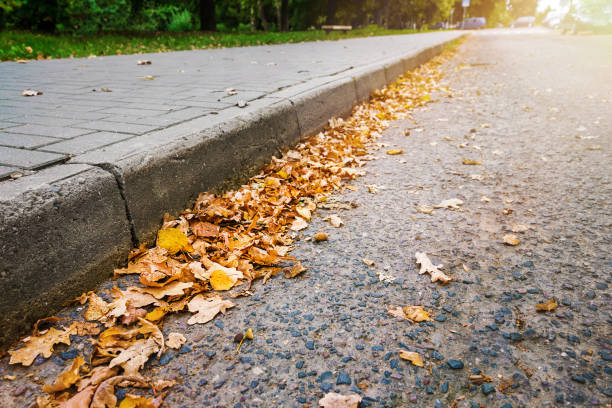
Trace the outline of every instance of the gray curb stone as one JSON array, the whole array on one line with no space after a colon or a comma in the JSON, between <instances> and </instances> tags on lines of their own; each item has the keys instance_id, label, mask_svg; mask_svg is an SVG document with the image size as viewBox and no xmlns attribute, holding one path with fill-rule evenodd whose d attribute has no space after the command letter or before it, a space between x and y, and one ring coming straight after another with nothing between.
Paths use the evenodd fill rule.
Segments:
<instances>
[{"instance_id":1,"label":"gray curb stone","mask_svg":"<svg viewBox=\"0 0 612 408\"><path fill-rule=\"evenodd\" d=\"M124 262L131 248L138 243L152 243L165 213L177 214L194 200L200 192L213 189L218 191L239 185L271 158L300 139L322 130L332 116L347 116L356 102L366 100L371 92L430 59L444 49L443 43L414 53L367 66L312 80L287 88L251 102L244 108L233 107L221 110L218 114L201 117L74 157L65 165L42 171L33 176L40 178L40 185L33 189L30 184L21 191L19 181L0 187L0 248L3 254L0 264L0 289L5 294L0 301L0 345L15 340L18 334L29 330L33 322L58 310L62 303L93 287L109 276L113 268Z\"/></svg>"},{"instance_id":2,"label":"gray curb stone","mask_svg":"<svg viewBox=\"0 0 612 408\"><path fill-rule=\"evenodd\" d=\"M125 215L125 207L117 188L116 180L108 172L86 165L67 165L49 168L34 175L35 180L30 179L23 183L17 180L11 184L0 184L0 286L2 293L0 301L0 345L13 340L22 332L29 330L33 322L58 310L64 302L80 295L84 290L91 289L128 255L131 245L130 231Z\"/></svg>"}]
</instances>

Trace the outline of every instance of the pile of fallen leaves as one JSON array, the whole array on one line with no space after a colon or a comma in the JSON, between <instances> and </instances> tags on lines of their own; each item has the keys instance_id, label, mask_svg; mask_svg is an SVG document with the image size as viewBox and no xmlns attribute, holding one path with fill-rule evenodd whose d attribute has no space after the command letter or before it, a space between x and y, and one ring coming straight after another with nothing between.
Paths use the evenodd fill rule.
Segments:
<instances>
[{"instance_id":1,"label":"pile of fallen leaves","mask_svg":"<svg viewBox=\"0 0 612 408\"><path fill-rule=\"evenodd\" d=\"M261 278L264 284L271 277L282 271L287 278L293 278L306 270L289 255L298 231L306 228L315 210L349 181L363 174L362 168L369 159L368 149L392 120L405 118L412 109L430 102L430 93L444 90L438 82L442 73L437 69L447 54L399 78L394 84L375 92L369 102L357 105L349 119L332 119L325 131L299 144L280 158L273 157L270 164L238 190L219 195L201 193L192 209L184 211L176 219L166 216L153 248L142 246L132 251L126 268L115 270L115 276L136 275L140 284L122 289L115 287L102 296L90 291L76 300L87 305L83 317L88 322L75 322L68 327L52 327L24 339L22 347L10 351L10 364L31 365L38 355L49 358L56 344L70 344L70 335L89 336L94 347L91 355L76 357L69 368L52 384L42 388L48 394L37 399L38 407L116 407L115 387L146 388L152 390L152 398L128 393L119 407L157 407L163 402L164 392L173 382L142 377L140 372L151 357L159 358L168 348L179 348L187 341L181 333L170 333L166 339L161 330L166 314L186 311L191 314L187 324L203 324L236 305L230 299L240 296L250 296L252 282ZM425 259L421 261L423 269L432 274L432 281L450 279ZM338 216L331 216L329 222L336 227L343 225ZM419 320L408 312L406 318Z\"/></svg>"}]
</instances>

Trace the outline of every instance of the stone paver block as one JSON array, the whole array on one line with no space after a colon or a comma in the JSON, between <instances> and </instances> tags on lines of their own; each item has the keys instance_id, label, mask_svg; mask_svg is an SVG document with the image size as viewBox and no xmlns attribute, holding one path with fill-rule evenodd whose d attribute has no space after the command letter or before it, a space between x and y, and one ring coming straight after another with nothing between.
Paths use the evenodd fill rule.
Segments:
<instances>
[{"instance_id":1,"label":"stone paver block","mask_svg":"<svg viewBox=\"0 0 612 408\"><path fill-rule=\"evenodd\" d=\"M9 175L19 170L18 168L5 166L0 165L0 179L2 179L11 176Z\"/></svg>"},{"instance_id":2,"label":"stone paver block","mask_svg":"<svg viewBox=\"0 0 612 408\"><path fill-rule=\"evenodd\" d=\"M28 124L7 129L12 133L29 134L31 135L46 136L66 139L93 132L91 130L79 129L67 127L54 127L51 122L48 127L47 125Z\"/></svg>"},{"instance_id":3,"label":"stone paver block","mask_svg":"<svg viewBox=\"0 0 612 408\"><path fill-rule=\"evenodd\" d=\"M20 134L12 133L0 132L0 145L21 148L33 148L54 142L63 139L58 139L49 137Z\"/></svg>"},{"instance_id":4,"label":"stone paver block","mask_svg":"<svg viewBox=\"0 0 612 408\"><path fill-rule=\"evenodd\" d=\"M119 132L124 133L138 134L142 134L156 129L156 126L151 126L134 124L104 121L92 121L83 123L77 126L85 129L89 129L103 131Z\"/></svg>"},{"instance_id":5,"label":"stone paver block","mask_svg":"<svg viewBox=\"0 0 612 408\"><path fill-rule=\"evenodd\" d=\"M44 147L45 151L70 154L79 154L129 138L131 135L122 133L104 132L98 132L55 143Z\"/></svg>"},{"instance_id":6,"label":"stone paver block","mask_svg":"<svg viewBox=\"0 0 612 408\"><path fill-rule=\"evenodd\" d=\"M34 169L46 166L50 164L64 160L66 156L62 154L26 150L0 146L0 164L4 165L13 166L25 169Z\"/></svg>"}]
</instances>

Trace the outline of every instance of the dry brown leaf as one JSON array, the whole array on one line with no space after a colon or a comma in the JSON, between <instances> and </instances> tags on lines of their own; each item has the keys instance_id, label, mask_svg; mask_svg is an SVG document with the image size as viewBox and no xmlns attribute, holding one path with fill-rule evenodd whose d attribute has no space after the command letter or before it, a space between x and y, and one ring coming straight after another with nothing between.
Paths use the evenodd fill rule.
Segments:
<instances>
[{"instance_id":1,"label":"dry brown leaf","mask_svg":"<svg viewBox=\"0 0 612 408\"><path fill-rule=\"evenodd\" d=\"M68 400L62 403L59 408L89 408L93 396L97 386L90 386L81 390L74 395ZM38 408L41 408L40 403Z\"/></svg>"},{"instance_id":2,"label":"dry brown leaf","mask_svg":"<svg viewBox=\"0 0 612 408\"><path fill-rule=\"evenodd\" d=\"M168 334L168 339L166 342L166 346L173 349L180 349L182 345L186 342L186 338L181 334L179 333L173 332Z\"/></svg>"},{"instance_id":3,"label":"dry brown leaf","mask_svg":"<svg viewBox=\"0 0 612 408\"><path fill-rule=\"evenodd\" d=\"M291 223L290 229L294 231L299 231L308 227L308 224L306 220L300 217L296 217L292 224Z\"/></svg>"},{"instance_id":4,"label":"dry brown leaf","mask_svg":"<svg viewBox=\"0 0 612 408\"><path fill-rule=\"evenodd\" d=\"M96 335L100 333L100 329L96 323L88 322L74 321L70 327L70 331L80 336L92 335Z\"/></svg>"},{"instance_id":5,"label":"dry brown leaf","mask_svg":"<svg viewBox=\"0 0 612 408\"><path fill-rule=\"evenodd\" d=\"M79 376L80 367L86 363L79 355L73 361L70 367L65 371L60 374L52 385L45 384L42 388L43 392L50 393L61 391L65 390L69 388L80 380L80 374Z\"/></svg>"},{"instance_id":6,"label":"dry brown leaf","mask_svg":"<svg viewBox=\"0 0 612 408\"><path fill-rule=\"evenodd\" d=\"M474 159L463 158L462 160L462 164L467 165L480 165L481 163L481 161L473 160Z\"/></svg>"},{"instance_id":7,"label":"dry brown leaf","mask_svg":"<svg viewBox=\"0 0 612 408\"><path fill-rule=\"evenodd\" d=\"M400 352L400 358L410 361L413 365L420 367L423 367L424 365L423 361L421 357L418 353L402 350Z\"/></svg>"},{"instance_id":8,"label":"dry brown leaf","mask_svg":"<svg viewBox=\"0 0 612 408\"><path fill-rule=\"evenodd\" d=\"M421 264L419 274L421 275L427 273L431 274L431 282L439 281L443 283L447 283L451 281L452 277L445 274L438 269L444 266L441 264L437 266L432 263L425 253L417 252L415 255L417 264Z\"/></svg>"},{"instance_id":9,"label":"dry brown leaf","mask_svg":"<svg viewBox=\"0 0 612 408\"><path fill-rule=\"evenodd\" d=\"M331 392L326 394L323 398L319 400L319 406L323 408L357 408L362 399L362 398L359 394L343 395L337 393Z\"/></svg>"},{"instance_id":10,"label":"dry brown leaf","mask_svg":"<svg viewBox=\"0 0 612 408\"><path fill-rule=\"evenodd\" d=\"M333 214L326 218L326 219L331 225L337 228L341 227L344 224L342 220L338 215L334 214Z\"/></svg>"},{"instance_id":11,"label":"dry brown leaf","mask_svg":"<svg viewBox=\"0 0 612 408\"><path fill-rule=\"evenodd\" d=\"M286 271L285 273L285 277L288 278L292 278L297 276L303 272L308 268L303 267L300 262L297 262L290 271Z\"/></svg>"},{"instance_id":12,"label":"dry brown leaf","mask_svg":"<svg viewBox=\"0 0 612 408\"><path fill-rule=\"evenodd\" d=\"M464 202L461 200L457 198L451 198L453 199L448 199L441 202L437 205L434 206L434 208L444 208L453 210L458 209L462 206Z\"/></svg>"},{"instance_id":13,"label":"dry brown leaf","mask_svg":"<svg viewBox=\"0 0 612 408\"><path fill-rule=\"evenodd\" d=\"M205 298L202 294L199 294L188 303L188 310L195 314L188 319L188 324L192 325L197 323L202 324L206 323L213 319L218 313L225 313L226 309L234 307L236 305L228 300L224 300L221 296L216 295Z\"/></svg>"},{"instance_id":14,"label":"dry brown leaf","mask_svg":"<svg viewBox=\"0 0 612 408\"><path fill-rule=\"evenodd\" d=\"M508 235L504 235L503 240L504 243L511 246L515 246L519 244L520 243L520 239L516 235L512 234L506 234Z\"/></svg>"},{"instance_id":15,"label":"dry brown leaf","mask_svg":"<svg viewBox=\"0 0 612 408\"><path fill-rule=\"evenodd\" d=\"M362 260L365 264L369 266L373 266L375 265L375 261L372 260L367 258L363 258Z\"/></svg>"},{"instance_id":16,"label":"dry brown leaf","mask_svg":"<svg viewBox=\"0 0 612 408\"><path fill-rule=\"evenodd\" d=\"M367 189L368 189L369 193L373 194L377 194L379 193L379 189L378 186L374 185L366 185Z\"/></svg>"},{"instance_id":17,"label":"dry brown leaf","mask_svg":"<svg viewBox=\"0 0 612 408\"><path fill-rule=\"evenodd\" d=\"M511 226L511 231L515 233L519 233L524 232L530 229L530 227L526 225L522 224L515 224Z\"/></svg>"},{"instance_id":18,"label":"dry brown leaf","mask_svg":"<svg viewBox=\"0 0 612 408\"><path fill-rule=\"evenodd\" d=\"M71 333L70 329L59 330L52 327L49 330L38 336L30 336L24 339L25 346L23 348L7 351L11 356L9 364L15 364L19 363L25 366L30 366L34 360L38 355L42 355L45 359L52 355L54 345L60 343L70 345L70 339L69 337Z\"/></svg>"},{"instance_id":19,"label":"dry brown leaf","mask_svg":"<svg viewBox=\"0 0 612 408\"><path fill-rule=\"evenodd\" d=\"M417 212L425 214L433 214L434 208L434 207L422 205L418 207L417 208Z\"/></svg>"},{"instance_id":20,"label":"dry brown leaf","mask_svg":"<svg viewBox=\"0 0 612 408\"><path fill-rule=\"evenodd\" d=\"M42 93L44 92L37 90L26 89L22 91L22 96L26 96L27 97L40 95L44 94Z\"/></svg>"},{"instance_id":21,"label":"dry brown leaf","mask_svg":"<svg viewBox=\"0 0 612 408\"><path fill-rule=\"evenodd\" d=\"M483 374L480 374L476 375L470 375L469 378L470 383L474 384L475 385L483 385L481 384L492 382L493 380L490 376Z\"/></svg>"},{"instance_id":22,"label":"dry brown leaf","mask_svg":"<svg viewBox=\"0 0 612 408\"><path fill-rule=\"evenodd\" d=\"M403 153L405 151L402 149L390 149L386 151L386 154L391 155L398 155Z\"/></svg>"},{"instance_id":23,"label":"dry brown leaf","mask_svg":"<svg viewBox=\"0 0 612 408\"><path fill-rule=\"evenodd\" d=\"M149 60L138 60L137 63L137 65L150 65L153 63Z\"/></svg>"},{"instance_id":24,"label":"dry brown leaf","mask_svg":"<svg viewBox=\"0 0 612 408\"><path fill-rule=\"evenodd\" d=\"M553 311L559 306L554 298L552 298L547 300L543 303L536 304L536 310L539 311Z\"/></svg>"},{"instance_id":25,"label":"dry brown leaf","mask_svg":"<svg viewBox=\"0 0 612 408\"><path fill-rule=\"evenodd\" d=\"M117 366L121 366L124 370L124 374L129 375L137 375L141 369L148 360L151 355L157 353L161 350L160 346L152 336L146 340L140 340L136 341L128 348L121 351L119 355L111 360L109 365L110 369Z\"/></svg>"},{"instance_id":26,"label":"dry brown leaf","mask_svg":"<svg viewBox=\"0 0 612 408\"><path fill-rule=\"evenodd\" d=\"M112 377L102 382L95 392L89 408L109 408L107 407L115 408L117 403L117 398L115 395L115 386L119 385L126 386L130 385L140 387L147 387L148 384L145 378L139 375L122 375L118 376Z\"/></svg>"},{"instance_id":27,"label":"dry brown leaf","mask_svg":"<svg viewBox=\"0 0 612 408\"><path fill-rule=\"evenodd\" d=\"M107 366L99 366L94 368L77 382L77 387L78 391L82 391L91 386L94 390L100 383L109 378L117 375L119 368L111 368Z\"/></svg>"},{"instance_id":28,"label":"dry brown leaf","mask_svg":"<svg viewBox=\"0 0 612 408\"><path fill-rule=\"evenodd\" d=\"M167 296L175 296L184 295L184 290L190 288L195 284L192 282L186 282L174 281L163 287L158 287L138 288L139 292L147 293L151 295L157 299L161 299Z\"/></svg>"},{"instance_id":29,"label":"dry brown leaf","mask_svg":"<svg viewBox=\"0 0 612 408\"><path fill-rule=\"evenodd\" d=\"M433 321L429 314L424 310L422 306L407 306L402 309L404 313L405 318L413 322Z\"/></svg>"},{"instance_id":30,"label":"dry brown leaf","mask_svg":"<svg viewBox=\"0 0 612 408\"><path fill-rule=\"evenodd\" d=\"M325 232L317 232L313 237L316 242L320 242L329 240L327 235Z\"/></svg>"},{"instance_id":31,"label":"dry brown leaf","mask_svg":"<svg viewBox=\"0 0 612 408\"><path fill-rule=\"evenodd\" d=\"M219 226L211 223L199 221L191 225L191 229L193 233L197 236L201 238L213 238L218 236L220 230Z\"/></svg>"}]
</instances>

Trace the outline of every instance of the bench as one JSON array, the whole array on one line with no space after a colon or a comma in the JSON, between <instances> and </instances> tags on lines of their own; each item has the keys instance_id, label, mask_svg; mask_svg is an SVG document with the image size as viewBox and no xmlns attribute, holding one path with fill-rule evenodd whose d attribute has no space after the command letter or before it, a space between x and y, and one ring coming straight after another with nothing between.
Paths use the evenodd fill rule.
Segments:
<instances>
[{"instance_id":1,"label":"bench","mask_svg":"<svg viewBox=\"0 0 612 408\"><path fill-rule=\"evenodd\" d=\"M320 29L325 30L326 34L328 34L332 31L341 31L345 33L350 30L352 30L352 26L348 25L324 25L320 27L322 28Z\"/></svg>"}]
</instances>

